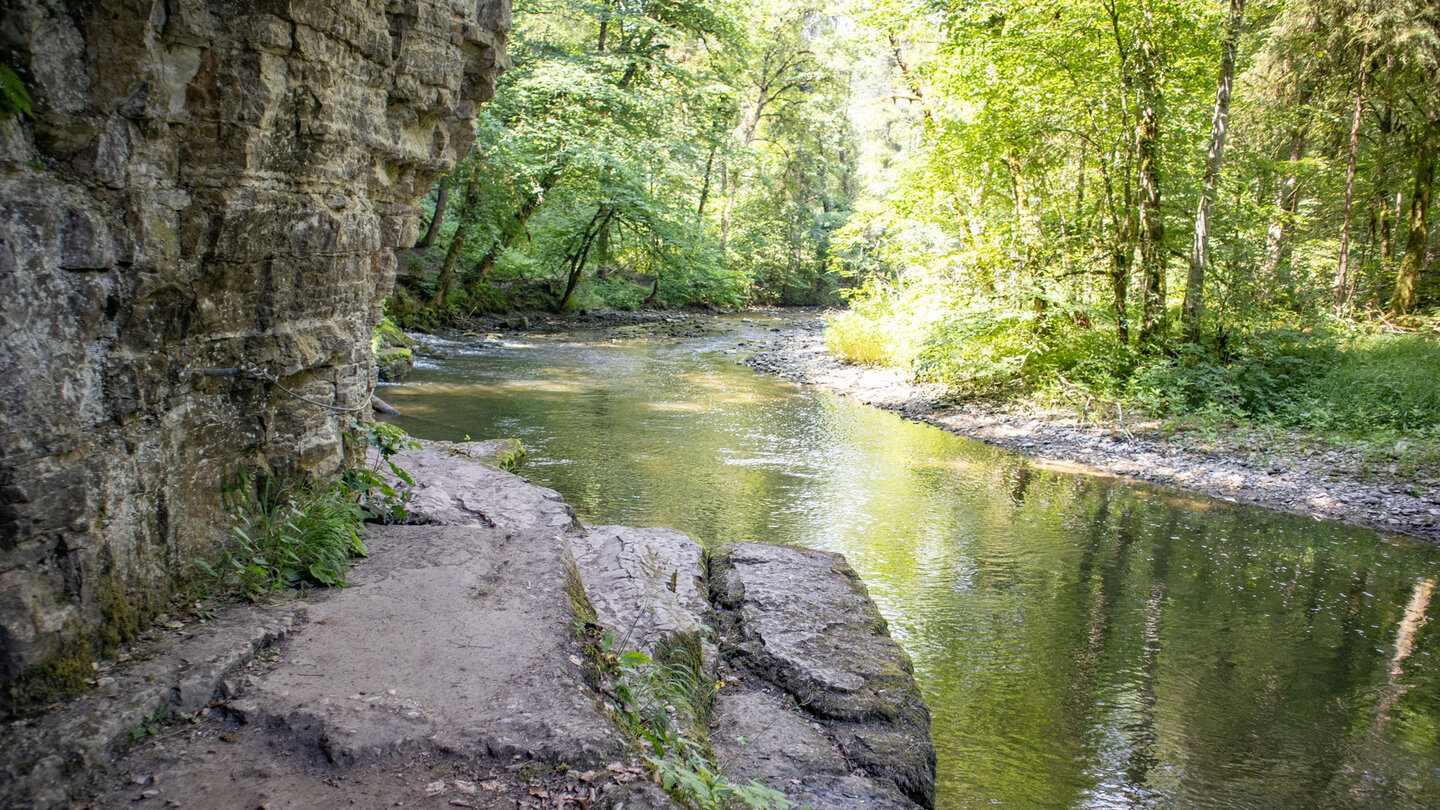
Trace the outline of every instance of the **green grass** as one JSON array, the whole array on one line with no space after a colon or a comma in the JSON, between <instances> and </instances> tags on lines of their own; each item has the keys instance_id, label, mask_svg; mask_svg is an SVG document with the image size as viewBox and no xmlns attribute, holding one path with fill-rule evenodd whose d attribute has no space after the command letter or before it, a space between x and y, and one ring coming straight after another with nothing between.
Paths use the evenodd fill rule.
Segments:
<instances>
[{"instance_id":1,"label":"green grass","mask_svg":"<svg viewBox=\"0 0 1440 810\"><path fill-rule=\"evenodd\" d=\"M1339 352L1338 360L1303 384L1286 418L1292 423L1316 428L1349 432L1370 432L1378 430L1433 432L1440 427L1440 339L1421 335L1383 335L1356 339Z\"/></svg>"},{"instance_id":2,"label":"green grass","mask_svg":"<svg viewBox=\"0 0 1440 810\"><path fill-rule=\"evenodd\" d=\"M831 353L850 362L864 365L881 366L895 364L897 359L894 355L893 347L885 332L876 320L856 311L848 311L831 317L827 322L825 333L825 344Z\"/></svg>"}]
</instances>

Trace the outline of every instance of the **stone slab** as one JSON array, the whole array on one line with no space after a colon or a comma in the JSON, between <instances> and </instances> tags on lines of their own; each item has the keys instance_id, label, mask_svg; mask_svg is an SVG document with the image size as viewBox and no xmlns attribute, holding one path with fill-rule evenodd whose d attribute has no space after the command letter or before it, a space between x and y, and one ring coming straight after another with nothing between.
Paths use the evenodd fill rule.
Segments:
<instances>
[{"instance_id":1,"label":"stone slab","mask_svg":"<svg viewBox=\"0 0 1440 810\"><path fill-rule=\"evenodd\" d=\"M217 620L166 633L151 645L139 647L137 658L100 677L94 690L39 717L0 726L0 807L68 807L72 798L109 774L114 753L132 741L132 730L143 726L149 718L179 713L195 714L226 692L226 681L236 675L257 653L281 641L294 630L304 612L302 602L268 606L244 605L225 611Z\"/></svg>"},{"instance_id":2,"label":"stone slab","mask_svg":"<svg viewBox=\"0 0 1440 810\"><path fill-rule=\"evenodd\" d=\"M351 569L352 587L317 594L307 601L308 622L280 648L277 659L248 679L226 706L238 726L222 733L200 734L180 745L154 747L120 762L142 785L118 787L97 801L96 807L126 806L153 783L154 804L178 800L188 807L300 807L333 792L325 785L344 782L346 799L369 801L394 796L409 806L425 805L422 784L432 784L437 773L465 774L481 781L500 778L508 791L516 782L510 764L565 765L579 772L626 758L625 744L587 687L566 584L568 549L558 533L511 532L480 526L383 526L366 533L372 556Z\"/></svg>"},{"instance_id":3,"label":"stone slab","mask_svg":"<svg viewBox=\"0 0 1440 810\"><path fill-rule=\"evenodd\" d=\"M527 530L548 530L561 532L580 528L576 516L557 491L527 483L524 479L481 462L488 458L489 443L475 443L475 458L463 443L423 442L421 448L398 453L392 460L413 477L416 485L407 488L413 495L407 507L412 523L493 527L508 531Z\"/></svg>"},{"instance_id":4,"label":"stone slab","mask_svg":"<svg viewBox=\"0 0 1440 810\"><path fill-rule=\"evenodd\" d=\"M929 711L914 680L910 657L889 637L887 627L863 583L841 554L761 543L722 545L711 557L711 590L717 613L722 656L754 678L780 687L833 739L848 762L877 780L890 780L909 800L928 808L934 803L935 753L929 734Z\"/></svg>"},{"instance_id":5,"label":"stone slab","mask_svg":"<svg viewBox=\"0 0 1440 810\"><path fill-rule=\"evenodd\" d=\"M614 629L627 648L644 650L672 633L701 633L709 613L703 546L691 537L673 529L602 526L569 536L582 582L601 623Z\"/></svg>"}]
</instances>

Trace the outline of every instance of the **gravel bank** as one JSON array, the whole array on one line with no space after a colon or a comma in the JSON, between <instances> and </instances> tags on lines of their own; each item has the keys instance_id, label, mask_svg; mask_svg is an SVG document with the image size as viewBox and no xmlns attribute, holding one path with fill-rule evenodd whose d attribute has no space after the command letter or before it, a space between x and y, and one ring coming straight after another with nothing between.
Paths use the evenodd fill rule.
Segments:
<instances>
[{"instance_id":1,"label":"gravel bank","mask_svg":"<svg viewBox=\"0 0 1440 810\"><path fill-rule=\"evenodd\" d=\"M1158 423L1132 420L1079 423L1074 413L1033 411L1017 406L948 402L941 387L910 382L902 372L843 363L824 350L820 321L811 321L778 336L745 361L754 368L900 413L904 417L1032 457L1040 467L1168 485L1230 501L1257 504L1271 509L1440 542L1440 470L1428 469L1408 477L1397 465L1376 466L1357 451L1318 446L1301 435L1260 429L1232 436L1162 435Z\"/></svg>"}]
</instances>

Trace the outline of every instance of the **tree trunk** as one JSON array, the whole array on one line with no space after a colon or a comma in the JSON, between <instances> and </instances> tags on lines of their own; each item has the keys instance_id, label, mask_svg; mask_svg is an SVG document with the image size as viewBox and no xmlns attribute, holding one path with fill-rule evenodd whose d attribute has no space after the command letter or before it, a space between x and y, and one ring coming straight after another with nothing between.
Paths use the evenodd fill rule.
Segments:
<instances>
[{"instance_id":1,"label":"tree trunk","mask_svg":"<svg viewBox=\"0 0 1440 810\"><path fill-rule=\"evenodd\" d=\"M556 306L556 313L563 312L580 280L591 249L598 238L604 233L615 214L615 210L605 206L601 206L583 231L576 252L572 253L566 287L562 297Z\"/></svg>"},{"instance_id":2,"label":"tree trunk","mask_svg":"<svg viewBox=\"0 0 1440 810\"><path fill-rule=\"evenodd\" d=\"M1415 184L1410 203L1408 222L1409 228L1404 255L1397 276L1396 286L1389 307L1391 312L1398 315L1408 314L1414 311L1418 302L1416 289L1425 260L1429 234L1428 219L1433 190L1437 145L1440 135L1440 116L1433 112L1418 139L1416 155Z\"/></svg>"},{"instance_id":3,"label":"tree trunk","mask_svg":"<svg viewBox=\"0 0 1440 810\"><path fill-rule=\"evenodd\" d=\"M459 255L464 246L468 236L469 222L462 221L458 226L449 245L440 273L436 290L430 302L430 306L443 306L445 301L454 285L455 269L458 262Z\"/></svg>"},{"instance_id":4,"label":"tree trunk","mask_svg":"<svg viewBox=\"0 0 1440 810\"><path fill-rule=\"evenodd\" d=\"M1156 43L1148 39L1148 33L1140 48L1140 63L1136 72L1136 82L1139 94L1136 122L1136 151L1139 185L1139 235L1142 304L1141 343L1159 344L1165 330L1166 261L1163 212L1161 208L1160 121L1163 99L1159 85L1162 56Z\"/></svg>"},{"instance_id":5,"label":"tree trunk","mask_svg":"<svg viewBox=\"0 0 1440 810\"><path fill-rule=\"evenodd\" d=\"M719 249L722 260L726 253L735 197L735 187L738 183L738 172L731 173L726 165L727 161L722 162L722 177L725 186L724 191L725 197L722 209Z\"/></svg>"},{"instance_id":6,"label":"tree trunk","mask_svg":"<svg viewBox=\"0 0 1440 810\"><path fill-rule=\"evenodd\" d=\"M923 86L904 53L903 44L898 35L894 31L887 34L896 64L907 87L914 98L921 106L923 120L926 125L933 123L933 114Z\"/></svg>"},{"instance_id":7,"label":"tree trunk","mask_svg":"<svg viewBox=\"0 0 1440 810\"><path fill-rule=\"evenodd\" d=\"M597 41L597 53L605 53L607 45L607 40L612 14L613 0L609 0L603 3L600 12L600 17Z\"/></svg>"},{"instance_id":8,"label":"tree trunk","mask_svg":"<svg viewBox=\"0 0 1440 810\"><path fill-rule=\"evenodd\" d=\"M414 249L423 250L432 247L438 235L446 210L451 189L452 179L450 175L442 177L438 186L436 203L433 215L425 233L419 241L414 245Z\"/></svg>"},{"instance_id":9,"label":"tree trunk","mask_svg":"<svg viewBox=\"0 0 1440 810\"><path fill-rule=\"evenodd\" d=\"M1111 261L1111 283L1118 342L1123 345L1129 344L1129 327L1127 303L1130 280L1133 269L1134 237L1137 227L1132 182L1135 154L1135 141L1128 138L1123 163L1120 167L1123 195L1117 206L1113 190L1114 162L1119 160L1118 149L1112 152L1108 162L1103 154L1097 156L1105 191L1105 196L1115 232L1114 241L1110 247ZM1122 33L1117 4L1106 5L1118 60L1117 69L1121 84L1120 105L1122 131L1131 128L1129 102L1134 86L1133 68L1127 55L1130 49Z\"/></svg>"},{"instance_id":10,"label":"tree trunk","mask_svg":"<svg viewBox=\"0 0 1440 810\"><path fill-rule=\"evenodd\" d=\"M1231 0L1226 39L1223 43L1219 78L1201 194L1196 216L1183 310L1184 338L1191 343L1199 343L1203 306L1203 288L1208 259L1210 228L1210 215L1222 165L1228 130L1228 122L1236 58L1236 50L1241 27L1245 0Z\"/></svg>"},{"instance_id":11,"label":"tree trunk","mask_svg":"<svg viewBox=\"0 0 1440 810\"><path fill-rule=\"evenodd\" d=\"M502 255L526 229L528 221L543 201L545 196L559 180L561 172L560 167L552 167L539 181L537 190L524 198L516 208L511 219L502 228L501 234L483 257L472 266L467 276L477 284L487 278Z\"/></svg>"},{"instance_id":12,"label":"tree trunk","mask_svg":"<svg viewBox=\"0 0 1440 810\"><path fill-rule=\"evenodd\" d=\"M698 205L696 218L697 222L703 222L705 206L708 200L711 184L714 160L719 144L718 140L713 142L710 147L705 168L703 183Z\"/></svg>"},{"instance_id":13,"label":"tree trunk","mask_svg":"<svg viewBox=\"0 0 1440 810\"><path fill-rule=\"evenodd\" d=\"M1296 297L1295 283L1290 263L1294 227L1299 200L1298 168L1304 156L1305 130L1298 124L1290 129L1285 154L1287 169L1280 184L1276 202L1276 214L1267 234L1266 257L1263 275L1268 284L1277 281L1284 290L1287 302L1293 304ZM1303 84L1294 97L1293 106L1297 112L1308 104L1312 94ZM1294 72L1291 61L1287 59L1287 68Z\"/></svg>"},{"instance_id":14,"label":"tree trunk","mask_svg":"<svg viewBox=\"0 0 1440 810\"><path fill-rule=\"evenodd\" d=\"M1353 284L1349 271L1351 230L1355 179L1361 121L1369 55L1368 43L1363 49L1357 74L1357 85L1349 139L1346 181L1343 203L1343 213L1340 250L1336 275L1332 287L1332 297L1337 316L1342 315L1347 308L1352 296Z\"/></svg>"},{"instance_id":15,"label":"tree trunk","mask_svg":"<svg viewBox=\"0 0 1440 810\"><path fill-rule=\"evenodd\" d=\"M472 166L468 180L459 205L459 225L449 245L440 273L436 291L430 302L431 306L443 306L454 284L456 266L469 234L474 205L480 182L481 173L478 166Z\"/></svg>"},{"instance_id":16,"label":"tree trunk","mask_svg":"<svg viewBox=\"0 0 1440 810\"><path fill-rule=\"evenodd\" d=\"M1391 199L1387 190L1380 199L1380 237L1381 269L1387 272L1394 266L1394 254L1396 230L1395 223L1399 220L1402 194L1398 192L1394 195L1394 205L1391 205Z\"/></svg>"}]
</instances>

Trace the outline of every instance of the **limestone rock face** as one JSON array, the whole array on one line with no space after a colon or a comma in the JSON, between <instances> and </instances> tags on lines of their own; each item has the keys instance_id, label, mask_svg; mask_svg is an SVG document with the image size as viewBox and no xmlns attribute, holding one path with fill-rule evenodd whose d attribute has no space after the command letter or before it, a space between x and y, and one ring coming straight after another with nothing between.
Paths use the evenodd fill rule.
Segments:
<instances>
[{"instance_id":1,"label":"limestone rock face","mask_svg":"<svg viewBox=\"0 0 1440 810\"><path fill-rule=\"evenodd\" d=\"M414 203L470 146L475 105L489 98L504 60L509 0L290 0L235 4L216 0L15 0L0 11L0 53L28 85L35 116L0 119L0 648L0 685L7 694L27 667L66 651L78 656L167 595L192 560L223 536L220 477L243 462L283 469L324 470L338 465L345 414L303 403L274 384L244 376L204 376L204 370L253 364L307 399L362 410L376 378L369 339L397 265L393 250L415 238Z\"/></svg>"},{"instance_id":2,"label":"limestone rock face","mask_svg":"<svg viewBox=\"0 0 1440 810\"><path fill-rule=\"evenodd\" d=\"M703 547L688 535L668 528L637 528L613 525L596 527L570 540L584 588L601 622L621 635L625 647L653 654L654 645L677 635L703 634L710 611Z\"/></svg>"}]
</instances>

